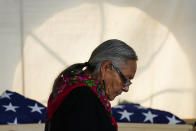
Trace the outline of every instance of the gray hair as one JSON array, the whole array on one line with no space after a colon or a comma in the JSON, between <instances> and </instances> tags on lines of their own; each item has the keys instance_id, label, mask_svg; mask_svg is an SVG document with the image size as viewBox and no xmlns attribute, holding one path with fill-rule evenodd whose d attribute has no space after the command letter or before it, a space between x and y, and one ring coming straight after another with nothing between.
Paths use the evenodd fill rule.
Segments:
<instances>
[{"instance_id":1,"label":"gray hair","mask_svg":"<svg viewBox=\"0 0 196 131\"><path fill-rule=\"evenodd\" d=\"M61 75L66 75L71 76L79 74L83 72L83 68L86 67L88 68L86 69L92 73L97 73L101 70L100 69L102 62L107 60L113 62L111 63L118 67L122 67L125 64L126 60L137 60L138 58L135 52L132 47L131 47L124 42L120 40L114 39L110 39L112 40L108 40L99 45L92 53L90 58L88 62L82 63L77 63L70 66L60 73L59 77L61 77Z\"/></svg>"},{"instance_id":2,"label":"gray hair","mask_svg":"<svg viewBox=\"0 0 196 131\"><path fill-rule=\"evenodd\" d=\"M103 61L108 60L112 62L112 64L113 64L118 67L122 67L125 64L126 60L137 60L138 58L135 52L132 47L131 47L124 42L116 39L110 39L112 40L108 40L99 45L92 53L92 54L88 62L90 66L95 67L93 71L93 73L98 73L100 70L101 65Z\"/></svg>"},{"instance_id":3,"label":"gray hair","mask_svg":"<svg viewBox=\"0 0 196 131\"><path fill-rule=\"evenodd\" d=\"M53 95L55 96L54 91L55 93L56 87L55 89L58 80L60 80L63 75L70 76L72 76L80 74L83 72L83 68L87 66L87 70L92 73L95 74L100 72L101 63L107 60L112 62L116 67L122 67L126 62L126 60L137 60L138 58L135 52L132 47L131 47L124 42L116 39L110 39L112 40L108 40L99 45L92 53L90 58L88 62L82 63L77 63L70 66L60 73L56 79L55 80L53 86Z\"/></svg>"}]
</instances>

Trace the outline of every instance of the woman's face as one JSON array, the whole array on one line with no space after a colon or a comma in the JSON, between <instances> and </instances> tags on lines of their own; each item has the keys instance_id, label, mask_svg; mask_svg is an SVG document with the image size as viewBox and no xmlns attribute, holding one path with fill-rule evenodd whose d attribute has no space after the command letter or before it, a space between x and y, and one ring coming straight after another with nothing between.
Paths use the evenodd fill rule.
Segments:
<instances>
[{"instance_id":1,"label":"woman's face","mask_svg":"<svg viewBox=\"0 0 196 131\"><path fill-rule=\"evenodd\" d=\"M124 86L124 82L117 71L114 69L112 69L112 65L109 61L108 65L106 64L108 67L110 66L110 68L107 68L107 71L106 69L104 75L103 79L105 83L106 90L106 94L108 98L110 101L114 100L114 98L122 93L123 91L126 92L129 90L129 86ZM122 67L120 68L116 67L119 69L122 74L123 75L124 75L127 80L131 80L133 79L136 72L137 66L136 60L127 60L125 65Z\"/></svg>"}]
</instances>

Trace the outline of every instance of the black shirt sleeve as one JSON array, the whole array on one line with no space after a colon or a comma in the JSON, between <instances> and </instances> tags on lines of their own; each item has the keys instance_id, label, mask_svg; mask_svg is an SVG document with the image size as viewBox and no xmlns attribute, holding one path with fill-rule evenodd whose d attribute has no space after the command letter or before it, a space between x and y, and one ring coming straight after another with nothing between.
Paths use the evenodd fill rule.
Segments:
<instances>
[{"instance_id":1,"label":"black shirt sleeve","mask_svg":"<svg viewBox=\"0 0 196 131\"><path fill-rule=\"evenodd\" d=\"M87 87L79 87L75 89L68 95L54 114L52 118L46 125L48 126L48 130L47 131L94 131L116 131L115 127L113 126L109 116L106 111L104 107L100 102L96 95L95 95L93 91Z\"/></svg>"}]
</instances>

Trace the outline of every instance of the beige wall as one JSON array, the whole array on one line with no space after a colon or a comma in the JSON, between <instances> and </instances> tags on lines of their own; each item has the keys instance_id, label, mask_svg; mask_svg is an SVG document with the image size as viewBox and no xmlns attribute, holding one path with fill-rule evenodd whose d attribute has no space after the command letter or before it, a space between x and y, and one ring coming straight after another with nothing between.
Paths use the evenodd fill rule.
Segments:
<instances>
[{"instance_id":1,"label":"beige wall","mask_svg":"<svg viewBox=\"0 0 196 131\"><path fill-rule=\"evenodd\" d=\"M87 61L93 49L104 40L115 38L125 41L135 49L139 57L138 66L138 70L129 93L124 93L113 101L111 105L116 105L118 101L126 100L139 103L145 106L169 111L183 118L189 118L196 117L196 85L195 81L196 75L196 65L195 52L196 48L195 41L196 27L195 23L196 17L194 13L196 2L193 0L147 0L143 1L133 0L128 1L124 0L93 0L89 1L77 0L68 1L62 0L52 1L54 0L0 0L0 67L0 94L6 89L16 91L30 98L35 99L45 104L49 95L53 81L59 72L69 65L78 62L83 62Z\"/></svg>"},{"instance_id":2,"label":"beige wall","mask_svg":"<svg viewBox=\"0 0 196 131\"><path fill-rule=\"evenodd\" d=\"M0 62L0 93L7 89L11 89L15 88L17 91L22 92L22 75L21 71L22 67L21 62L21 55L22 46L21 41L20 12L20 2L16 0L0 0Z\"/></svg>"}]
</instances>

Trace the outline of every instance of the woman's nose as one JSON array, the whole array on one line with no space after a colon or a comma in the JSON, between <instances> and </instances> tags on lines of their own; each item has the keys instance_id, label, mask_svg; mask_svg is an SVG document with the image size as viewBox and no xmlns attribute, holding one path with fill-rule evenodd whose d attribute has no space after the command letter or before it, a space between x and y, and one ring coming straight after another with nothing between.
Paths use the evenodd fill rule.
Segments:
<instances>
[{"instance_id":1,"label":"woman's nose","mask_svg":"<svg viewBox=\"0 0 196 131\"><path fill-rule=\"evenodd\" d=\"M122 89L124 92L128 92L129 88L129 86L125 86L127 87L122 87Z\"/></svg>"}]
</instances>

